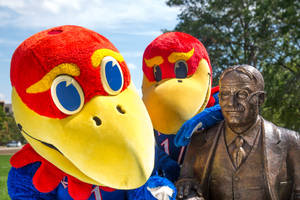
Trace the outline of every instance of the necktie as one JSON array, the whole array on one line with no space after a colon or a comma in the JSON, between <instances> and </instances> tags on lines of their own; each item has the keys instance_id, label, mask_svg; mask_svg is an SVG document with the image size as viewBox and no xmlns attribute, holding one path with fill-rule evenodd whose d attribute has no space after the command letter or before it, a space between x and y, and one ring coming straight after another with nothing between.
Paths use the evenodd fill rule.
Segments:
<instances>
[{"instance_id":1,"label":"necktie","mask_svg":"<svg viewBox=\"0 0 300 200\"><path fill-rule=\"evenodd\" d=\"M235 140L235 146L236 146L234 150L233 151L233 160L236 167L237 168L238 168L246 156L246 153L243 147L244 141L242 137L241 136L237 136Z\"/></svg>"}]
</instances>

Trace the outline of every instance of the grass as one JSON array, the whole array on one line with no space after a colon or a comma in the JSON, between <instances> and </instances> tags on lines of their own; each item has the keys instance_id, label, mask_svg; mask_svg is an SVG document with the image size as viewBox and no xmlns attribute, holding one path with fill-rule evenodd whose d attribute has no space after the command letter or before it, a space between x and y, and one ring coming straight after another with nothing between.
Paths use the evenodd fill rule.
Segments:
<instances>
[{"instance_id":1,"label":"grass","mask_svg":"<svg viewBox=\"0 0 300 200\"><path fill-rule=\"evenodd\" d=\"M7 184L6 184L8 173L11 167L9 161L11 155L0 155L0 199L3 200L8 200L10 199L8 195L7 188Z\"/></svg>"}]
</instances>

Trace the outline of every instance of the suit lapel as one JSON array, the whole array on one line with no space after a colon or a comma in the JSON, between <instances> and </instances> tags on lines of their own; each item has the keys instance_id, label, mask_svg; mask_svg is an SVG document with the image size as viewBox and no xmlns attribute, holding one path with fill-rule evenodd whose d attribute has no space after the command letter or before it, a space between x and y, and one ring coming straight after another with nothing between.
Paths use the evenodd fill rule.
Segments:
<instances>
[{"instance_id":1,"label":"suit lapel","mask_svg":"<svg viewBox=\"0 0 300 200\"><path fill-rule=\"evenodd\" d=\"M278 192L279 191L275 190L276 179L280 171L280 167L282 162L282 155L281 157L282 150L281 145L280 134L276 131L273 128L270 123L266 121L262 118L262 127L261 125L262 136L263 140L262 141L264 164L264 171L268 188L270 196L272 200L278 200L279 198Z\"/></svg>"},{"instance_id":2,"label":"suit lapel","mask_svg":"<svg viewBox=\"0 0 300 200\"><path fill-rule=\"evenodd\" d=\"M213 140L212 144L210 147L208 154L207 153L206 163L203 170L201 181L201 187L203 191L204 191L208 191L209 183L209 178L212 162L213 164L214 154L215 156L216 147L218 143L220 136L223 132L224 126L224 121L222 121L219 125L216 136ZM209 193L207 192L206 196Z\"/></svg>"}]
</instances>

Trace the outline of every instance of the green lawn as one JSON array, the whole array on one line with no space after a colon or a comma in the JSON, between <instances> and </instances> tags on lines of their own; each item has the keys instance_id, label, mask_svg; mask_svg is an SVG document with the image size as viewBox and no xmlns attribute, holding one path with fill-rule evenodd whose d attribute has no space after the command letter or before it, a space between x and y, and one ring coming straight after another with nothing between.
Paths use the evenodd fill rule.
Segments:
<instances>
[{"instance_id":1,"label":"green lawn","mask_svg":"<svg viewBox=\"0 0 300 200\"><path fill-rule=\"evenodd\" d=\"M6 186L7 176L11 166L10 165L9 160L11 156L12 155L0 155L0 199L3 200L8 200L10 199L7 192L7 184Z\"/></svg>"}]
</instances>

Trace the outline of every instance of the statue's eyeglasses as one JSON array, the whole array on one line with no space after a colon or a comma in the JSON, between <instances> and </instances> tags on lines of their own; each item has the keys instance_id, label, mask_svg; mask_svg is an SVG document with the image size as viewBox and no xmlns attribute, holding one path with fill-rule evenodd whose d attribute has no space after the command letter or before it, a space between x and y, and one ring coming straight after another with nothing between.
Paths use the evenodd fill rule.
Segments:
<instances>
[{"instance_id":1,"label":"statue's eyeglasses","mask_svg":"<svg viewBox=\"0 0 300 200\"><path fill-rule=\"evenodd\" d=\"M245 89L242 89L237 91L233 91L227 90L229 91L224 91L220 92L220 97L222 100L226 100L229 99L230 96L234 96L235 97L239 100L245 100L249 101L254 95L266 94L265 93L264 91L257 91L250 93L249 92L249 91Z\"/></svg>"}]
</instances>

